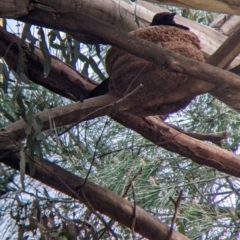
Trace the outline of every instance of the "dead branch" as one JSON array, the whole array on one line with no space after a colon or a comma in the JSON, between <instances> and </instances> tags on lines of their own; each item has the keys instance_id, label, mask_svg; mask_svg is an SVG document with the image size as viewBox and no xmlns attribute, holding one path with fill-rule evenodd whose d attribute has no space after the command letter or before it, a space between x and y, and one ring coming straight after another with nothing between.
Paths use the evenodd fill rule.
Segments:
<instances>
[{"instance_id":1,"label":"dead branch","mask_svg":"<svg viewBox=\"0 0 240 240\"><path fill-rule=\"evenodd\" d=\"M170 200L173 202L175 210L174 215L172 219L170 230L167 240L171 240L172 234L173 234L174 226L176 222L177 215L179 211L180 204L182 197L183 191L181 190L178 197L177 201L176 201L171 197L170 196Z\"/></svg>"},{"instance_id":2,"label":"dead branch","mask_svg":"<svg viewBox=\"0 0 240 240\"><path fill-rule=\"evenodd\" d=\"M205 141L209 141L221 147L222 143L221 144L222 140L223 140L227 138L227 134L226 132L214 133L198 133L200 132L193 133L187 132L182 129L179 127L172 124L166 123L165 124L178 131L185 134L186 135L195 138L199 140Z\"/></svg>"}]
</instances>

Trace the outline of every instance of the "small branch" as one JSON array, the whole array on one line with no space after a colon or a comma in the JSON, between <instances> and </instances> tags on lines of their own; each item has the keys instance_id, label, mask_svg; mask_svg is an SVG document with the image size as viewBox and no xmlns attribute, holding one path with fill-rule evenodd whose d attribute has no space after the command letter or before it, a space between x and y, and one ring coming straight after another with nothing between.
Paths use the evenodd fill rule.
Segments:
<instances>
[{"instance_id":1,"label":"small branch","mask_svg":"<svg viewBox=\"0 0 240 240\"><path fill-rule=\"evenodd\" d=\"M204 141L209 141L221 147L221 141L227 138L227 134L226 132L214 133L216 134L208 133L190 133L185 131L179 127L168 123L164 123L167 125L178 131L196 139Z\"/></svg>"},{"instance_id":2,"label":"small branch","mask_svg":"<svg viewBox=\"0 0 240 240\"><path fill-rule=\"evenodd\" d=\"M133 216L131 228L133 240L135 240L135 231L134 228L135 230L136 217L137 219L136 210L136 198L134 186L132 181L131 183L131 186L133 198Z\"/></svg>"},{"instance_id":3,"label":"small branch","mask_svg":"<svg viewBox=\"0 0 240 240\"><path fill-rule=\"evenodd\" d=\"M122 193L122 197L125 197L127 194L132 184L136 179L142 172L142 166L132 179L126 188L123 194Z\"/></svg>"},{"instance_id":4,"label":"small branch","mask_svg":"<svg viewBox=\"0 0 240 240\"><path fill-rule=\"evenodd\" d=\"M96 157L96 152L97 152L96 150L100 141L101 141L103 134L103 133L106 128L106 127L110 121L108 119L105 123L100 135L95 145L95 148L94 153L92 159L92 161L86 176L84 180L84 182L82 186L82 192L83 190L87 180L90 173Z\"/></svg>"},{"instance_id":5,"label":"small branch","mask_svg":"<svg viewBox=\"0 0 240 240\"><path fill-rule=\"evenodd\" d=\"M142 172L142 166L140 169L135 175L130 182L126 189L125 188L125 187L124 186L121 194L121 196L124 198L127 194L130 188L131 187L132 187L134 181L136 180L137 176L139 176ZM133 214L133 221L131 227L132 232L133 234L133 238L134 236L134 228L136 221L136 204L135 200L134 200ZM111 227L112 223L113 225L114 220L110 220L108 224L108 227ZM101 235L100 235L99 239L101 239L104 234L105 233L107 229L105 228ZM135 191L133 194L133 200L134 198L135 199ZM133 166L132 164L130 171L128 172L130 173ZM125 192L124 190L125 189ZM134 192L134 189L133 190Z\"/></svg>"},{"instance_id":6,"label":"small branch","mask_svg":"<svg viewBox=\"0 0 240 240\"><path fill-rule=\"evenodd\" d=\"M131 92L122 98L112 103L105 106L99 108L90 113L83 117L79 120L78 119L77 123L72 124L69 128L65 129L63 132L59 133L59 137L60 136L65 133L71 130L71 128L72 128L77 125L81 122L88 119L93 116L98 115L108 115L114 112L120 108L120 104L122 104L132 96L144 86L141 84ZM95 98L95 101L99 101L98 100L99 97Z\"/></svg>"},{"instance_id":7,"label":"small branch","mask_svg":"<svg viewBox=\"0 0 240 240\"><path fill-rule=\"evenodd\" d=\"M183 190L181 190L177 200L175 203L175 201L171 196L170 199L173 203L175 208L175 210L174 215L172 219L170 230L169 234L167 238L167 240L170 240L172 236L174 230L174 226L176 222L177 215L179 211L180 204L182 196Z\"/></svg>"},{"instance_id":8,"label":"small branch","mask_svg":"<svg viewBox=\"0 0 240 240\"><path fill-rule=\"evenodd\" d=\"M84 204L89 208L91 212L95 214L108 230L109 230L116 240L118 239L115 233L114 232L108 225L102 216L99 214L88 200L83 190L83 188L86 183L86 177L84 180L81 188L79 192L78 192L70 187L67 182L62 179L61 176L57 175L54 171L52 171L43 165L42 166L44 169L49 172L57 178L72 194L72 195L81 202L83 202L84 199ZM40 160L37 161L31 157L27 152L26 155L30 160L35 162L36 165L40 165ZM81 194L81 197L78 195Z\"/></svg>"},{"instance_id":9,"label":"small branch","mask_svg":"<svg viewBox=\"0 0 240 240\"><path fill-rule=\"evenodd\" d=\"M224 69L228 67L229 65L235 58L240 52L240 43L239 39L240 31L240 26L234 33L230 35L220 47L208 58L206 62L214 66L216 66Z\"/></svg>"}]
</instances>

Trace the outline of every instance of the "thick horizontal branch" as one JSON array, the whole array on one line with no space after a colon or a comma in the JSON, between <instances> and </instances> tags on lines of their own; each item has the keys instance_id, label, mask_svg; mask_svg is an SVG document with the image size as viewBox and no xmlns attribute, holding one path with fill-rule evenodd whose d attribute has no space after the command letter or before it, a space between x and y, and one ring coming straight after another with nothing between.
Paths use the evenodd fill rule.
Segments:
<instances>
[{"instance_id":1,"label":"thick horizontal branch","mask_svg":"<svg viewBox=\"0 0 240 240\"><path fill-rule=\"evenodd\" d=\"M57 165L46 160L39 160L35 159L35 173L33 178L47 185L80 201L88 206L88 202L96 210L106 215L131 229L133 212L133 205L128 201L107 189L87 181L83 188L84 196L82 193L82 188L84 181L84 179L73 174L58 166ZM138 207L136 207L136 216L135 231L148 239L158 240L159 239L166 239L169 232L169 227L156 219L149 213ZM1 162L15 169L19 170L19 154L6 154L6 152L0 151L0 156L4 155L6 156L0 158ZM187 240L188 238L175 231L174 232L171 240ZM29 170L27 167L27 174L29 174Z\"/></svg>"},{"instance_id":2,"label":"thick horizontal branch","mask_svg":"<svg viewBox=\"0 0 240 240\"><path fill-rule=\"evenodd\" d=\"M24 62L25 75L30 79L34 79L34 82L48 88L54 92L59 92L63 94L67 93L66 97L72 100L79 100L83 97L86 97L90 91L94 89L94 83L98 84L85 76L73 70L69 65L63 64L60 60L53 56L51 60L51 69L50 73L47 78L44 78L43 69L44 57L40 49L36 48L34 49L34 56L30 51L27 44L22 46L21 41L18 37L13 34L6 32L0 25L0 56L4 57L10 69L17 71L19 62L19 50L21 45L26 58Z\"/></svg>"},{"instance_id":3,"label":"thick horizontal branch","mask_svg":"<svg viewBox=\"0 0 240 240\"><path fill-rule=\"evenodd\" d=\"M179 142L172 141L172 136L162 135L162 142L169 142L168 146L163 144L161 146L171 151L173 151L194 160L195 162L209 166L214 167L219 170L235 176L240 176L240 165L233 171L232 166L234 166L240 161L239 157L235 155L220 148L217 149L219 154L221 155L221 164L215 164L219 163L218 156L219 155L215 154L216 148L207 144L201 145L201 149L197 147L199 147L199 141L195 142L193 138L187 138L187 140L192 141L193 146L195 143L195 152L188 153L186 147L183 142L179 141ZM127 119L125 114L118 112L117 115L112 116L114 120L118 121L127 127L133 129L154 143L159 145L158 141L155 140L159 138L159 134L162 130L161 128L165 129L166 127L165 125L163 126L156 122L155 122L154 118L147 118L152 120L152 124L148 124L146 121L141 118L136 117L132 115L128 115ZM20 121L8 126L6 134L17 136L19 140L25 136L24 125L24 121ZM71 110L68 106L64 106L61 110L64 116L62 124L71 124L76 120L77 115L72 114ZM97 103L99 103L99 98L94 99L85 100L85 104L81 105L81 103L76 103L75 107L77 111L82 107L87 109ZM44 129L48 129L48 125L49 117L47 112L43 112L41 116L45 116ZM208 156L212 155L211 158L207 158L204 160L206 156L205 151L209 152ZM137 121L141 122L141 126L136 127L136 123ZM147 135L147 133L142 133L143 129L147 132L151 133L151 135ZM64 111L70 111L72 118ZM58 111L57 111L54 113L58 114L59 120L61 115ZM60 92L64 96L68 97L67 93ZM15 144L10 142L8 146L12 147ZM156 131L151 131L153 126L155 125ZM176 134L183 136L185 135L176 131ZM6 142L7 138L3 136L5 140L1 142ZM50 87L53 82L49 82ZM231 162L233 158L233 165ZM168 127L171 131L172 128ZM183 147L184 151L180 148ZM51 111L55 111L53 108ZM55 71L53 68L53 73ZM73 116L75 119L72 119Z\"/></svg>"},{"instance_id":4,"label":"thick horizontal branch","mask_svg":"<svg viewBox=\"0 0 240 240\"><path fill-rule=\"evenodd\" d=\"M99 96L97 102L94 98L83 102L78 102L70 104L63 106L56 107L36 114L36 116L39 116L41 120L43 125L41 131L49 130L51 125L51 121L53 121L55 126L58 127L77 123L81 120L86 120L106 115L111 113L112 105L118 99L110 95ZM22 120L16 122L9 125L5 129L6 133L11 136L10 141L4 141L6 138L5 134L0 134L0 141L2 142L1 146L1 150L6 150L12 147L12 139L16 139L20 141L26 137L25 127L26 123Z\"/></svg>"},{"instance_id":5,"label":"thick horizontal branch","mask_svg":"<svg viewBox=\"0 0 240 240\"><path fill-rule=\"evenodd\" d=\"M68 13L73 12L80 14L84 13L89 16L92 16L127 32L137 29L137 25L135 21L137 17L140 27L148 26L151 21L154 14L165 11L166 9L161 8L149 2L138 0L136 5L128 1L110 0L104 0L100 1L96 0L88 1L90 0L81 0L81 4L79 4L79 0L73 0L71 1L67 0L63 1L55 0L49 1L43 0L39 0L37 5L29 4L29 0L25 2L25 12L20 14L20 9L13 0L8 0L9 4L13 8L15 3L16 7L15 12L10 11L10 14L6 8L0 16L5 17L17 17L25 15L34 7L45 9L42 6L48 6L48 8L44 15L38 17L41 26L44 26L53 29L54 27L48 17L51 12L49 11L64 12ZM204 54L211 55L226 38L225 36L208 27L204 26L185 18L176 15L176 20L181 24L186 25L191 28L192 31L198 35L201 41L202 50ZM83 31L72 31L71 34L77 39L82 42L89 43L98 43L105 42L101 39ZM240 59L235 59L232 67L233 67L239 64ZM121 9L118 11L112 11L112 9ZM67 20L64 24L68 25ZM23 7L24 3L20 6ZM64 25L62 25L62 26L64 30Z\"/></svg>"},{"instance_id":6,"label":"thick horizontal branch","mask_svg":"<svg viewBox=\"0 0 240 240\"><path fill-rule=\"evenodd\" d=\"M17 17L22 16L26 14L27 14L30 9L30 0L25 0L17 1L13 0L10 0L6 1L0 1L0 17L2 16L13 17Z\"/></svg>"},{"instance_id":7,"label":"thick horizontal branch","mask_svg":"<svg viewBox=\"0 0 240 240\"><path fill-rule=\"evenodd\" d=\"M61 25L68 20L69 31L84 31L92 34L104 40L110 44L125 50L130 53L159 65L171 69L171 70L179 73L183 73L192 77L209 83L214 85L226 92L230 92L232 89L240 91L240 77L234 74L209 65L183 56L175 52L159 47L152 43L129 35L123 31L117 29L112 26L101 21L84 15L78 15L74 13L71 14L71 18L68 18L69 14L61 13L53 13L50 16L50 21L61 29ZM34 24L35 12L37 15L37 12L33 11L26 17L21 18L22 21L30 21ZM209 91L214 89L214 86L209 87Z\"/></svg>"}]
</instances>

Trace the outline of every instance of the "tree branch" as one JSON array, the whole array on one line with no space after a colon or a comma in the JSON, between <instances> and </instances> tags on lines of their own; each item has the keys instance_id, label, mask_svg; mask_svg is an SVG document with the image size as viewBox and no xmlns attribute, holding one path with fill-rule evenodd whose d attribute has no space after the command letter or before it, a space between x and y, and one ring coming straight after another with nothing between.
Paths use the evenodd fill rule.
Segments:
<instances>
[{"instance_id":1,"label":"tree branch","mask_svg":"<svg viewBox=\"0 0 240 240\"><path fill-rule=\"evenodd\" d=\"M120 30L115 28L114 27L99 20L85 15L78 15L74 13L71 14L71 18L68 18L69 14L63 13L49 14L50 19L48 20L60 30L74 31L79 32L83 31L94 35L101 38L106 42L144 59L152 62L159 66L164 66L170 69L174 72L185 74L193 78L201 80L210 84L206 91L210 91L217 87L222 89L222 94L231 94L231 92L240 90L240 77L234 74L195 60L191 59L172 51L159 47L154 44L135 37L131 36ZM30 12L26 17L18 19L20 20L33 23L39 22L39 17L40 10ZM236 102L231 106L229 102L227 104L239 111L240 111L240 107L236 106ZM68 26L65 26L62 30L61 26L65 24L68 20ZM46 13L41 11L41 15ZM35 19L37 15L38 19Z\"/></svg>"},{"instance_id":2,"label":"tree branch","mask_svg":"<svg viewBox=\"0 0 240 240\"><path fill-rule=\"evenodd\" d=\"M112 117L126 127L131 129L137 132L143 136L157 145L162 147L172 152L174 152L191 159L195 162L201 165L205 165L214 168L218 170L229 174L233 176L240 177L240 157L229 151L213 146L207 144L201 141L185 135L175 130L164 123L153 117L149 117L141 118L134 116L130 114L121 113L121 115L116 115Z\"/></svg>"},{"instance_id":3,"label":"tree branch","mask_svg":"<svg viewBox=\"0 0 240 240\"><path fill-rule=\"evenodd\" d=\"M87 181L84 187L84 192L86 199L81 193L84 179L73 174L67 171L53 163L46 160L39 160L35 159L35 173L32 177L41 182L51 187L76 199L87 205L87 200L95 210L107 215L111 218L130 228L132 225L133 207L131 203L107 189ZM151 214L136 206L136 214L135 231L142 235L144 237L150 239L166 239L169 232L169 227L156 220ZM19 153L12 154L10 153L1 158L1 162L15 169L19 170ZM187 240L188 238L179 233L174 230L172 237L173 240ZM27 162L26 174L30 174ZM1 151L0 150L0 157L6 152Z\"/></svg>"},{"instance_id":4,"label":"tree branch","mask_svg":"<svg viewBox=\"0 0 240 240\"><path fill-rule=\"evenodd\" d=\"M146 1L164 4L169 5L180 6L178 7L192 8L204 10L212 12L216 12L234 14L239 14L240 10L240 2L233 0L227 0L229 1L223 0L200 0L202 1L190 0L187 1L183 0L146 0Z\"/></svg>"},{"instance_id":5,"label":"tree branch","mask_svg":"<svg viewBox=\"0 0 240 240\"><path fill-rule=\"evenodd\" d=\"M115 120L127 127L133 129L154 143L168 150L181 154L181 155L189 158L198 163L213 167L219 170L234 176L239 176L240 172L239 157L230 152L211 146L184 135L174 130L169 127L167 127L154 118L149 117L147 122L145 118L139 118L135 116L128 114L124 114L119 112L111 117ZM10 132L2 131L1 136L4 140L0 142L9 143L7 150L8 149L15 149L16 143L11 141L13 140L9 135L11 136L11 132L15 131L15 137L17 134L19 140L25 136L24 126L24 122L20 122L10 125L7 130ZM91 103L98 102L99 98L95 99L90 99L85 102L86 106L91 106ZM66 125L69 119L68 125L72 123L73 119L66 114L64 119ZM62 113L64 114L65 110L68 111L68 106L64 106L62 110L64 110ZM182 139L178 141L175 141L175 137L179 137L181 135ZM81 105L80 103L76 103L75 108L78 109ZM45 111L46 119L49 119L48 113ZM170 135L162 133L165 131L171 133ZM40 71L42 74L42 70L36 68L36 71ZM162 141L159 141L159 136L162 136ZM53 84L50 81L49 85ZM154 129L151 128L155 125ZM186 140L187 144L184 144ZM163 144L164 141L167 144ZM135 124L137 123L141 125Z\"/></svg>"}]
</instances>

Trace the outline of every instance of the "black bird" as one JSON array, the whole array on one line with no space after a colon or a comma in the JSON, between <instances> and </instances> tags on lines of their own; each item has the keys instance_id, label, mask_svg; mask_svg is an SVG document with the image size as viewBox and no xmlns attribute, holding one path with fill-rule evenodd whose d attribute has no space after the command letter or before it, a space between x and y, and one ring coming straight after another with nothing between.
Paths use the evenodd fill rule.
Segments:
<instances>
[{"instance_id":1,"label":"black bird","mask_svg":"<svg viewBox=\"0 0 240 240\"><path fill-rule=\"evenodd\" d=\"M109 92L109 78L107 78L98 85L91 91L86 99L87 99L103 95Z\"/></svg>"},{"instance_id":2,"label":"black bird","mask_svg":"<svg viewBox=\"0 0 240 240\"><path fill-rule=\"evenodd\" d=\"M174 21L174 17L176 14L176 12L171 13L167 12L163 12L161 13L155 14L150 25L151 26L164 25L168 25L173 26L187 30L189 30L189 28L183 25L178 24Z\"/></svg>"},{"instance_id":3,"label":"black bird","mask_svg":"<svg viewBox=\"0 0 240 240\"><path fill-rule=\"evenodd\" d=\"M178 24L174 21L174 17L176 14L176 12L171 13L169 12L161 12L163 13L159 13L155 14L150 25L150 26L165 25L174 26L185 30L189 30L189 28L183 25ZM109 77L102 82L94 89L90 92L87 98L87 99L103 95L109 92Z\"/></svg>"}]
</instances>

